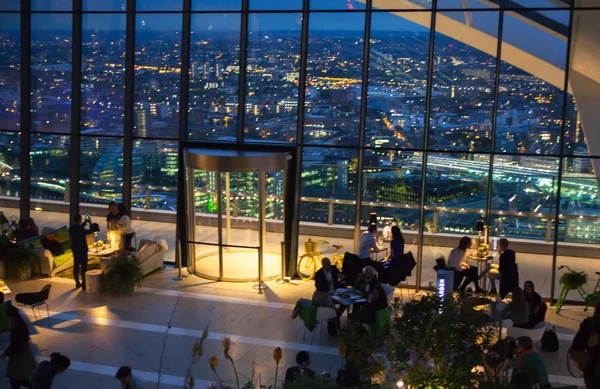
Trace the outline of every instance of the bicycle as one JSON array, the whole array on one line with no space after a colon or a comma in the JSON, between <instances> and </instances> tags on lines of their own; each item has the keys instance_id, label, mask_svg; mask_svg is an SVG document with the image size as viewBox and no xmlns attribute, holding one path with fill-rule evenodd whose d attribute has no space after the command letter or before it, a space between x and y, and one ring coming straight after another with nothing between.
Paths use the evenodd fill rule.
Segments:
<instances>
[{"instance_id":1,"label":"bicycle","mask_svg":"<svg viewBox=\"0 0 600 389\"><path fill-rule=\"evenodd\" d=\"M318 250L318 244L329 244L329 242L322 240L315 242L309 238L304 244L304 254L299 258L297 269L298 275L302 281L308 281L313 279L317 269L317 262L321 262L323 257ZM338 254L338 250L342 249L343 245L331 245L336 250L330 258L332 265L337 267L341 271L343 266L344 254Z\"/></svg>"},{"instance_id":2,"label":"bicycle","mask_svg":"<svg viewBox=\"0 0 600 389\"><path fill-rule=\"evenodd\" d=\"M588 276L584 271L571 269L568 265L560 265L557 270L567 269L568 273L563 274L560 279L560 283L562 287L561 291L557 300L556 309L556 313L559 313L563 305L569 291L573 290L577 290L583 299L585 303L584 311L587 311L589 306L595 306L600 300L600 278L597 282L594 289L591 293L586 292L582 287L588 282ZM600 275L600 271L595 273Z\"/></svg>"}]
</instances>

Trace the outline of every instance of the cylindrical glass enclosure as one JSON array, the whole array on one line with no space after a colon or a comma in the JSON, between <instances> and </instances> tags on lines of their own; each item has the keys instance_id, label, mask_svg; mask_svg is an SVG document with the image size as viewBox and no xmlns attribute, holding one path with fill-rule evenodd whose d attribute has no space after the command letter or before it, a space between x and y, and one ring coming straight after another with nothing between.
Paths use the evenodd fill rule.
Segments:
<instances>
[{"instance_id":1,"label":"cylindrical glass enclosure","mask_svg":"<svg viewBox=\"0 0 600 389\"><path fill-rule=\"evenodd\" d=\"M285 229L284 204L288 153L201 149L189 149L185 151L186 181L185 185L186 205L186 217L188 236L188 268L190 272L206 278L225 281L259 281L272 279L282 276L284 259L283 238Z\"/></svg>"}]
</instances>

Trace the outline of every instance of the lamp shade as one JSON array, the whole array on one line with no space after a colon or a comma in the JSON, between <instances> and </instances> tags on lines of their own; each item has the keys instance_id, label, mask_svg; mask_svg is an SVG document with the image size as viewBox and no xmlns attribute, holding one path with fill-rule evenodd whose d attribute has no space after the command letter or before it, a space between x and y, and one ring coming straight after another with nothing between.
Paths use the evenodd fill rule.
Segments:
<instances>
[{"instance_id":1,"label":"lamp shade","mask_svg":"<svg viewBox=\"0 0 600 389\"><path fill-rule=\"evenodd\" d=\"M369 218L369 224L377 224L377 216L376 212L371 212Z\"/></svg>"}]
</instances>

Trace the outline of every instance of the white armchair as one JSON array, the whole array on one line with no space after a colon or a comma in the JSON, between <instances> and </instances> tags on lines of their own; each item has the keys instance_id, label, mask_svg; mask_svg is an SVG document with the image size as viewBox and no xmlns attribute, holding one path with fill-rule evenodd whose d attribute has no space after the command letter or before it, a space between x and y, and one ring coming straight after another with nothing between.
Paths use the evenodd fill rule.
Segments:
<instances>
[{"instance_id":1,"label":"white armchair","mask_svg":"<svg viewBox=\"0 0 600 389\"><path fill-rule=\"evenodd\" d=\"M139 250L132 254L136 258L142 269L142 275L144 276L154 271L163 267L163 262L166 249L163 245L154 241L145 239L140 241ZM104 258L100 260L101 271L105 272L108 269L114 257L109 258Z\"/></svg>"}]
</instances>

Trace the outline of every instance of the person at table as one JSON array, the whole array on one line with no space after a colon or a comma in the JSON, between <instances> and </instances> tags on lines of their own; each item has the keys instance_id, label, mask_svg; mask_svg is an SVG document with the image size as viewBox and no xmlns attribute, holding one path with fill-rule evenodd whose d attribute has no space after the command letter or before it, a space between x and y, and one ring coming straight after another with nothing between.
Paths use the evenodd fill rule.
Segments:
<instances>
[{"instance_id":1,"label":"person at table","mask_svg":"<svg viewBox=\"0 0 600 389\"><path fill-rule=\"evenodd\" d=\"M600 388L600 302L596 304L594 313L592 317L583 320L578 331L573 340L571 348L575 351L584 352L589 356L589 362L583 372L584 383L587 389L595 389Z\"/></svg>"},{"instance_id":2,"label":"person at table","mask_svg":"<svg viewBox=\"0 0 600 389\"><path fill-rule=\"evenodd\" d=\"M119 218L119 213L117 204L115 201L111 201L108 208L109 212L106 218L107 225L106 232L107 240L111 242L111 244L116 245L121 242L118 239L117 226L112 222L116 222Z\"/></svg>"},{"instance_id":3,"label":"person at table","mask_svg":"<svg viewBox=\"0 0 600 389\"><path fill-rule=\"evenodd\" d=\"M391 233L392 239L390 243L390 253L387 260L397 259L396 260L400 258L404 253L405 242L404 238L400 229L397 225L391 226Z\"/></svg>"},{"instance_id":4,"label":"person at table","mask_svg":"<svg viewBox=\"0 0 600 389\"><path fill-rule=\"evenodd\" d=\"M10 336L10 342L8 348L0 355L0 359L4 359L8 358L8 363L6 369L6 376L9 380L11 389L20 389L21 386L30 387L30 378L36 367L36 360L29 343L30 335L27 325L21 316L18 309L13 306L6 307L5 315L11 325Z\"/></svg>"},{"instance_id":5,"label":"person at table","mask_svg":"<svg viewBox=\"0 0 600 389\"><path fill-rule=\"evenodd\" d=\"M332 299L328 292L324 291L315 290L311 300L303 298L297 300L295 307L291 315L292 320L296 318L300 315L301 307L304 305L310 305L318 308L321 307L326 307L331 308L335 310L336 308Z\"/></svg>"},{"instance_id":6,"label":"person at table","mask_svg":"<svg viewBox=\"0 0 600 389\"><path fill-rule=\"evenodd\" d=\"M461 238L457 247L450 251L448 258L447 265L448 268L454 268L455 273L454 280L454 289L463 292L471 282L475 287L476 293L484 293L483 289L479 287L478 282L477 268L466 263L465 259L468 249L471 248L472 243L469 237L466 236Z\"/></svg>"},{"instance_id":7,"label":"person at table","mask_svg":"<svg viewBox=\"0 0 600 389\"><path fill-rule=\"evenodd\" d=\"M497 294L496 283L499 279L500 287L500 297L503 299L518 286L519 282L518 277L518 269L516 263L516 253L511 249L509 249L509 241L505 238L501 238L498 243L500 255L499 260L499 264L489 264L487 268L479 277L479 278L483 277L487 272L492 286L490 292L492 294Z\"/></svg>"},{"instance_id":8,"label":"person at table","mask_svg":"<svg viewBox=\"0 0 600 389\"><path fill-rule=\"evenodd\" d=\"M326 257L322 259L322 268L318 270L315 274L315 286L318 291L329 293L333 293L336 289L344 287L344 276L336 267L331 265L331 262L329 258Z\"/></svg>"},{"instance_id":9,"label":"person at table","mask_svg":"<svg viewBox=\"0 0 600 389\"><path fill-rule=\"evenodd\" d=\"M525 299L525 295L523 289L518 287L513 290L512 295L512 301L508 303L502 314L503 317L507 317L511 319L513 323L513 327L523 328L527 328L529 321L529 303Z\"/></svg>"},{"instance_id":10,"label":"person at table","mask_svg":"<svg viewBox=\"0 0 600 389\"><path fill-rule=\"evenodd\" d=\"M111 222L117 226L118 232L120 236L120 242L119 251L132 249L131 245L134 233L132 225L132 220L126 207L123 203L119 203L118 208L119 218L115 221Z\"/></svg>"},{"instance_id":11,"label":"person at table","mask_svg":"<svg viewBox=\"0 0 600 389\"><path fill-rule=\"evenodd\" d=\"M34 236L32 233L31 229L29 227L28 221L25 219L21 219L18 223L18 228L14 229L13 236L17 242L25 240L30 238Z\"/></svg>"},{"instance_id":12,"label":"person at table","mask_svg":"<svg viewBox=\"0 0 600 389\"><path fill-rule=\"evenodd\" d=\"M367 303L363 305L361 309L355 311L350 314L349 319L355 322L361 323L369 325L375 323L377 311L384 309L388 306L387 296L381 284L376 284L368 296Z\"/></svg>"},{"instance_id":13,"label":"person at table","mask_svg":"<svg viewBox=\"0 0 600 389\"><path fill-rule=\"evenodd\" d=\"M377 224L370 224L367 231L363 233L360 239L358 255L361 260L367 262L371 261L371 252L378 253L384 251L378 247L375 235L377 231Z\"/></svg>"},{"instance_id":14,"label":"person at table","mask_svg":"<svg viewBox=\"0 0 600 389\"><path fill-rule=\"evenodd\" d=\"M363 294L365 297L372 293L376 286L380 284L377 274L376 270L371 266L366 266L363 271L357 278L357 280L354 286L356 290Z\"/></svg>"},{"instance_id":15,"label":"person at table","mask_svg":"<svg viewBox=\"0 0 600 389\"><path fill-rule=\"evenodd\" d=\"M304 375L312 379L316 379L316 373L309 368L310 364L310 359L309 355L307 351L300 351L296 357L297 366L294 366L287 369L285 376L285 383L291 383L296 381L300 375Z\"/></svg>"},{"instance_id":16,"label":"person at table","mask_svg":"<svg viewBox=\"0 0 600 389\"><path fill-rule=\"evenodd\" d=\"M75 215L73 221L75 222L69 228L69 232L71 240L71 245L74 261L73 276L76 282L76 289L82 287L83 290L86 290L85 274L87 270L88 258L88 253L87 236L92 230L84 228L89 224L91 225L91 219L87 217L84 221L81 215ZM80 269L81 273L82 282L79 281Z\"/></svg>"},{"instance_id":17,"label":"person at table","mask_svg":"<svg viewBox=\"0 0 600 389\"><path fill-rule=\"evenodd\" d=\"M531 387L536 384L542 389L551 388L548 379L548 375L542 358L534 349L532 338L525 336L517 338L518 353L516 359L516 367L518 371L525 373L528 378L528 385Z\"/></svg>"},{"instance_id":18,"label":"person at table","mask_svg":"<svg viewBox=\"0 0 600 389\"><path fill-rule=\"evenodd\" d=\"M535 291L535 287L533 282L528 280L524 284L524 289L525 299L529 305L529 322L527 326L528 328L532 328L539 323L543 322L545 319L545 315L547 310L547 306L542 300L540 295Z\"/></svg>"}]
</instances>

